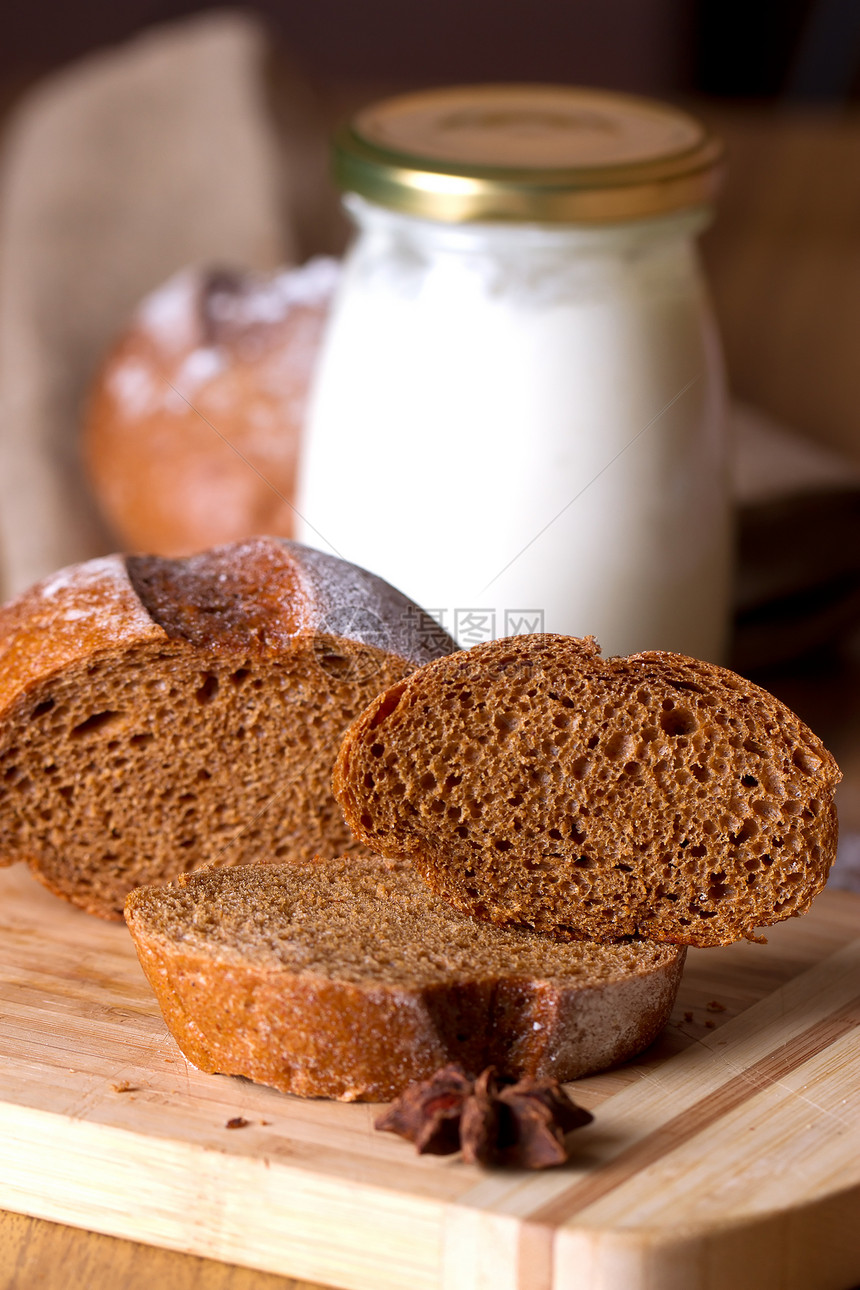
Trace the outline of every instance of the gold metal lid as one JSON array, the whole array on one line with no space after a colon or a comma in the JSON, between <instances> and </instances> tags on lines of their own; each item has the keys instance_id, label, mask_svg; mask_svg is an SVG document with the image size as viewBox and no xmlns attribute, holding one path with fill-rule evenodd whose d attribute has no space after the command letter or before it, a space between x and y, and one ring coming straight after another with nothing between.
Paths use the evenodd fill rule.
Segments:
<instances>
[{"instance_id":1,"label":"gold metal lid","mask_svg":"<svg viewBox=\"0 0 860 1290\"><path fill-rule=\"evenodd\" d=\"M335 139L335 175L341 187L389 209L444 222L489 221L595 223L651 217L710 203L717 188L722 147L698 120L677 109L648 99L589 89L534 85L483 85L419 92L390 99L362 110Z\"/></svg>"}]
</instances>

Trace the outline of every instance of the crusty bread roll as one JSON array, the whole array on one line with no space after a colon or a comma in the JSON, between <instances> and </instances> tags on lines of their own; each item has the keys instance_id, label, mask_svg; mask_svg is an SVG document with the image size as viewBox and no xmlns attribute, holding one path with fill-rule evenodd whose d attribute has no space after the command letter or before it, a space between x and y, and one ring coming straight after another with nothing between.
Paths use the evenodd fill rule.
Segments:
<instances>
[{"instance_id":1,"label":"crusty bread roll","mask_svg":"<svg viewBox=\"0 0 860 1290\"><path fill-rule=\"evenodd\" d=\"M495 641L433 662L376 698L347 733L335 768L335 792L356 838L387 857L408 859L436 892L467 913L501 924L525 924L554 935L609 939L631 935L697 946L722 945L805 910L824 883L836 851L837 823L833 794L841 776L834 759L807 727L776 698L726 669L661 651L603 660L593 640L538 634Z\"/></svg>"},{"instance_id":2,"label":"crusty bread roll","mask_svg":"<svg viewBox=\"0 0 860 1290\"><path fill-rule=\"evenodd\" d=\"M303 266L269 276L186 269L144 300L95 379L84 421L82 450L96 503L126 549L175 556L262 533L291 537L295 531L293 506L300 441L311 379L338 273L337 261L320 257Z\"/></svg>"},{"instance_id":3,"label":"crusty bread roll","mask_svg":"<svg viewBox=\"0 0 860 1290\"><path fill-rule=\"evenodd\" d=\"M297 1095L384 1101L453 1060L473 1075L493 1064L502 1075L570 1080L630 1057L652 1042L668 1019L683 969L684 950L642 943L603 946L589 942L555 943L525 929L497 928L464 918L438 899L408 869L393 870L381 859L349 857L199 873L165 887L137 890L128 897L125 915L142 963L172 1033L189 1060L204 1071L239 1074Z\"/></svg>"},{"instance_id":4,"label":"crusty bread roll","mask_svg":"<svg viewBox=\"0 0 860 1290\"><path fill-rule=\"evenodd\" d=\"M53 576L0 610L0 864L26 860L45 885L90 912L120 919L127 891L208 864L264 862L356 848L330 792L331 770L343 730L375 694L455 643L398 591L357 567L291 542L263 538L215 549L184 560L113 556L82 564Z\"/></svg>"}]
</instances>

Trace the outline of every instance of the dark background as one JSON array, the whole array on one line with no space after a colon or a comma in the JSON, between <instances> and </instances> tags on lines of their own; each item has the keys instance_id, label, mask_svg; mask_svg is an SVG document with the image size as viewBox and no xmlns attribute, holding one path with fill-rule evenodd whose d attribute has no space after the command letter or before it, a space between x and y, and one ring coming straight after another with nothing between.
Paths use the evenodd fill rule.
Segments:
<instances>
[{"instance_id":1,"label":"dark background","mask_svg":"<svg viewBox=\"0 0 860 1290\"><path fill-rule=\"evenodd\" d=\"M857 98L860 87L860 3L856 0L432 0L259 0L235 7L255 10L266 18L274 34L308 74L321 80L402 81L418 84L503 79L575 82L668 96L693 94L748 100ZM0 77L29 77L156 23L212 6L190 0L41 0L25 5L4 0L0 17Z\"/></svg>"}]
</instances>

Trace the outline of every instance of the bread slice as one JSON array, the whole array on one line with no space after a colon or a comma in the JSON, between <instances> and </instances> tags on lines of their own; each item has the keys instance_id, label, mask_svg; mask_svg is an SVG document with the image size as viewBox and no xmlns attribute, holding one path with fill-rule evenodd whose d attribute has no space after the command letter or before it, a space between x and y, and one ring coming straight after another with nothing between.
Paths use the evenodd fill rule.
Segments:
<instances>
[{"instance_id":1,"label":"bread slice","mask_svg":"<svg viewBox=\"0 0 860 1290\"><path fill-rule=\"evenodd\" d=\"M3 863L26 860L46 886L91 912L120 919L127 891L209 863L228 865L355 848L330 789L331 770L343 730L375 694L455 643L397 590L352 565L290 542L262 537L181 560L113 556L74 567L47 580L0 611L0 855Z\"/></svg>"},{"instance_id":2,"label":"bread slice","mask_svg":"<svg viewBox=\"0 0 860 1290\"><path fill-rule=\"evenodd\" d=\"M386 1100L453 1060L474 1076L491 1063L503 1075L570 1080L630 1057L652 1042L669 1017L683 967L684 950L640 943L603 946L588 942L556 943L523 929L500 929L465 918L434 897L412 870L390 866L378 858L349 857L281 865L200 872L165 887L137 890L128 897L125 916L143 966L170 1029L187 1058L203 1071L242 1075L290 1093L348 1100Z\"/></svg>"},{"instance_id":3,"label":"bread slice","mask_svg":"<svg viewBox=\"0 0 860 1290\"><path fill-rule=\"evenodd\" d=\"M832 756L798 718L771 695L727 670L682 656L656 652L603 660L594 640L536 634L497 641L433 662L376 698L345 736L335 771L335 792L356 837L385 856L410 860L436 892L464 911L499 924L525 924L557 936L590 936L605 940L633 934L659 941L705 946L727 944L763 926L804 912L825 881L836 850L837 824L833 793L841 775Z\"/></svg>"}]
</instances>

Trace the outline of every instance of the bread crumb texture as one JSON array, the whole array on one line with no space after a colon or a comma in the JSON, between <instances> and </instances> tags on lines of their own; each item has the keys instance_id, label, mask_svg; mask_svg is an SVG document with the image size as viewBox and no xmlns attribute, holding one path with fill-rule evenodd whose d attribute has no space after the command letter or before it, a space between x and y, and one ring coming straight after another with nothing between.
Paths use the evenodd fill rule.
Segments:
<instances>
[{"instance_id":1,"label":"bread crumb texture","mask_svg":"<svg viewBox=\"0 0 860 1290\"><path fill-rule=\"evenodd\" d=\"M0 611L0 862L27 861L46 886L93 913L120 919L127 891L208 864L256 863L357 848L330 791L332 767L343 731L373 696L426 660L431 633L437 652L445 646L437 627L398 592L358 568L292 543L265 538L219 548L184 560L113 556L56 575Z\"/></svg>"},{"instance_id":2,"label":"bread crumb texture","mask_svg":"<svg viewBox=\"0 0 860 1290\"><path fill-rule=\"evenodd\" d=\"M384 1101L453 1060L473 1075L492 1064L505 1076L572 1079L630 1057L653 1040L668 1019L682 971L683 949L635 942L615 945L553 941L522 928L499 928L467 918L433 895L412 869L374 857L349 856L262 867L205 870L163 887L137 890L127 899L126 918L143 966L171 1030L188 1059L203 1070L242 1075L298 1095Z\"/></svg>"},{"instance_id":3,"label":"bread crumb texture","mask_svg":"<svg viewBox=\"0 0 860 1290\"><path fill-rule=\"evenodd\" d=\"M538 634L495 641L430 664L376 699L346 734L335 772L335 790L355 836L387 857L409 859L436 892L465 912L499 924L525 924L556 936L614 938L629 935L698 946L724 945L782 919L803 913L823 885L836 852L837 828L833 792L841 776L834 759L804 723L774 697L729 670L681 656L658 652L603 660L594 640Z\"/></svg>"}]
</instances>

